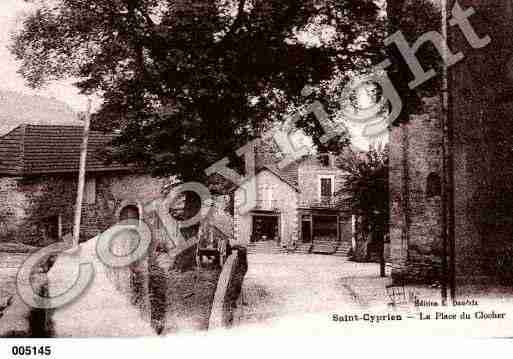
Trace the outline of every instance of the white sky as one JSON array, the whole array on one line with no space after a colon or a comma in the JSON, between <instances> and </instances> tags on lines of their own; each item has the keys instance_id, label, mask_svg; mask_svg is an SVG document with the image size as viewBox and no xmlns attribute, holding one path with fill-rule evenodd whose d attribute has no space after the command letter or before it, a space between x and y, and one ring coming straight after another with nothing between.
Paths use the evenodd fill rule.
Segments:
<instances>
[{"instance_id":1,"label":"white sky","mask_svg":"<svg viewBox=\"0 0 513 359\"><path fill-rule=\"evenodd\" d=\"M26 86L24 79L17 72L19 65L7 48L10 41L10 33L16 30L20 25L24 15L32 9L33 5L27 3L22 0L0 0L0 89L9 90L30 94L35 94L47 97L52 97L66 103L75 111L85 111L87 102L86 97L79 94L78 89L71 85L72 81L63 81L49 84L46 88L39 90L33 90Z\"/></svg>"}]
</instances>

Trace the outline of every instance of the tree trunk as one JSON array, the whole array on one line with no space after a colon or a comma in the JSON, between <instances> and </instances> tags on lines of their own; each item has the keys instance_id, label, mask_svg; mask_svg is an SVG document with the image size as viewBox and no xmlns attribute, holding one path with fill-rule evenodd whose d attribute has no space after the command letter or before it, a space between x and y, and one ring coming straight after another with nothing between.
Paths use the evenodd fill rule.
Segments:
<instances>
[{"instance_id":1,"label":"tree trunk","mask_svg":"<svg viewBox=\"0 0 513 359\"><path fill-rule=\"evenodd\" d=\"M358 217L356 225L356 247L353 256L354 261L363 262L368 261L368 246L370 242L369 228L368 220L363 217Z\"/></svg>"},{"instance_id":2,"label":"tree trunk","mask_svg":"<svg viewBox=\"0 0 513 359\"><path fill-rule=\"evenodd\" d=\"M381 240L380 249L380 277L384 277L386 276L385 269L385 255L384 250L385 246L384 244L384 240L385 239Z\"/></svg>"}]
</instances>

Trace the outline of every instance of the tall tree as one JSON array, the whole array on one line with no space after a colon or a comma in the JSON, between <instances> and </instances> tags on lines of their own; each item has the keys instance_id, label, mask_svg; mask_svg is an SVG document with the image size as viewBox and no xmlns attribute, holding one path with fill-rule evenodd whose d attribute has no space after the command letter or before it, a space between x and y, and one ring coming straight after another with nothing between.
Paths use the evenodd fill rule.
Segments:
<instances>
[{"instance_id":1,"label":"tall tree","mask_svg":"<svg viewBox=\"0 0 513 359\"><path fill-rule=\"evenodd\" d=\"M393 82L403 101L403 110L396 123L409 121L409 114L418 112L421 108L421 97L439 96L441 90L443 62L441 56L433 45L425 44L419 48L416 55L425 70L434 69L438 75L415 89L410 89L408 84L414 78L407 63L395 45L387 46L387 55L393 64L389 69L389 75ZM416 40L426 33L433 31L441 33L442 29L442 16L441 7L444 1L420 0L396 0L387 2L387 33L392 34L399 30L410 44L414 44Z\"/></svg>"},{"instance_id":2,"label":"tall tree","mask_svg":"<svg viewBox=\"0 0 513 359\"><path fill-rule=\"evenodd\" d=\"M122 128L122 134L117 142L119 159L140 163L157 175L176 175L182 180L204 180L203 170L216 160L233 154L234 150L255 136L271 122L279 120L283 114L304 102L299 92L307 84L316 86L352 69L368 66L380 56L378 49L384 34L381 10L373 0L137 0L57 0L46 2L24 21L22 30L14 35L12 51L22 63L20 72L33 87L41 86L47 81L71 76L81 79L76 83L83 93L93 92L102 94L104 102L92 126L104 129Z\"/></svg>"}]
</instances>

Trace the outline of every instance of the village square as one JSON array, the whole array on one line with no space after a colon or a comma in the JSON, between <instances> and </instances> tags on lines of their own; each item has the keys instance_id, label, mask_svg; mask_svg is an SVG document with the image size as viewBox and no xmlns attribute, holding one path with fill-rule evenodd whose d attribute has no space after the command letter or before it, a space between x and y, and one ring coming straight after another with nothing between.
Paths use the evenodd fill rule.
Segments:
<instances>
[{"instance_id":1,"label":"village square","mask_svg":"<svg viewBox=\"0 0 513 359\"><path fill-rule=\"evenodd\" d=\"M7 47L28 92L0 88L0 337L112 337L157 336L220 330L269 331L291 328L292 333L312 333L320 330L363 333L371 327L385 333L399 323L409 322L418 333L458 334L457 327L472 335L485 335L472 321L502 321L503 328L513 325L513 163L511 114L513 109L512 36L513 8L509 2L411 0L399 1L188 1L58 1L54 4L29 4L13 15ZM61 98L38 92L55 82L71 79L85 107L78 110Z\"/></svg>"}]
</instances>

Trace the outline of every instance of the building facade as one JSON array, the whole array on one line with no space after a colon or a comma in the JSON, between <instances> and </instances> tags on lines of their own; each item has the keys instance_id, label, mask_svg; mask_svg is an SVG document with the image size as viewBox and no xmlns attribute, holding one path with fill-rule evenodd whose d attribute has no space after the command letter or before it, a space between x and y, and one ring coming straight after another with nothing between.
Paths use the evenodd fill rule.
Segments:
<instances>
[{"instance_id":1,"label":"building facade","mask_svg":"<svg viewBox=\"0 0 513 359\"><path fill-rule=\"evenodd\" d=\"M43 245L57 241L72 231L76 198L82 127L72 126L23 125L0 137L0 241L21 241L28 244ZM81 239L85 240L95 236L122 219L143 218L142 203L159 197L165 182L140 173L133 168L115 163L106 164L101 154L111 141L112 136L92 131L90 136L81 229Z\"/></svg>"},{"instance_id":2,"label":"building facade","mask_svg":"<svg viewBox=\"0 0 513 359\"><path fill-rule=\"evenodd\" d=\"M462 60L448 69L448 114L442 112L442 98L424 98L422 110L416 115L411 115L408 122L393 127L391 139L390 177L391 199L391 252L395 276L407 277L411 281L433 282L446 275L458 283L489 282L513 278L513 269L504 267L505 259L511 257L513 230L513 150L513 127L511 123L513 84L512 64L513 54L513 8L510 1L450 1L446 3L450 19L458 5L465 11L472 7L474 13L468 18L476 35L473 46L458 26L448 26L448 44L453 53L462 52L465 56ZM447 141L446 166L442 168L441 144L444 135ZM447 272L442 273L441 263L445 254L448 262ZM397 11L400 7L397 2L390 10ZM444 250L443 243L444 234L448 242ZM442 126L442 119L446 120L447 127Z\"/></svg>"},{"instance_id":3,"label":"building facade","mask_svg":"<svg viewBox=\"0 0 513 359\"><path fill-rule=\"evenodd\" d=\"M351 243L352 239L350 214L342 210L336 200L335 193L340 190L343 183L343 171L335 167L333 155L325 155L318 158L314 156L309 156L281 170L274 164L263 165L257 168L254 181L248 181L234 191L235 210L234 219L234 230L236 242L243 244L270 241L284 247L303 245L309 245L315 248L316 243L332 243L331 250L335 251L342 242ZM251 193L252 188L256 189L255 200L257 205L245 212L236 210L244 205L247 193Z\"/></svg>"}]
</instances>

